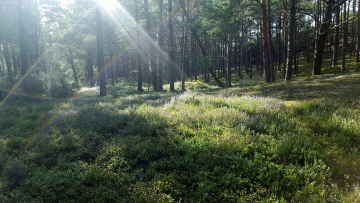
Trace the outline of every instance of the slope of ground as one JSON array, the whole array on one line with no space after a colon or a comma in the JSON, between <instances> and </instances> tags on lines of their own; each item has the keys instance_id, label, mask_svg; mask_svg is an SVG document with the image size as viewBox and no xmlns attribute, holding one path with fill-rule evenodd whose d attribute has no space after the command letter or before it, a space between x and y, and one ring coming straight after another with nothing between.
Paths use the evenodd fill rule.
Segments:
<instances>
[{"instance_id":1,"label":"slope of ground","mask_svg":"<svg viewBox=\"0 0 360 203\"><path fill-rule=\"evenodd\" d=\"M2 106L0 117L0 169L2 173L0 181L0 202L7 202L255 202L291 202L354 202L359 201L360 191L358 183L360 175L360 125L358 72L344 75L327 75L316 77L299 77L287 83L280 82L268 85L255 81L235 81L234 87L225 89L215 88L200 82L187 83L189 91L184 93L150 92L136 92L136 82L123 81L114 87L110 87L108 97L98 97L98 88L83 88L79 97L66 100L31 100L21 97L14 97Z\"/></svg>"}]
</instances>

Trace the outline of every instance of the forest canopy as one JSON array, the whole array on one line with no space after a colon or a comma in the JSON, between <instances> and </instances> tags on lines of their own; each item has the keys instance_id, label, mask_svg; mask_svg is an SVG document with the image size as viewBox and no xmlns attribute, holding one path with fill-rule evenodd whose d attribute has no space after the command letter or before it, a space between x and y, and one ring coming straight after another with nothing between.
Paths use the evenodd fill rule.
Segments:
<instances>
[{"instance_id":1,"label":"forest canopy","mask_svg":"<svg viewBox=\"0 0 360 203\"><path fill-rule=\"evenodd\" d=\"M231 86L231 78L253 77L253 70L260 70L260 76L264 76L267 83L275 82L275 76L281 71L285 80L290 80L293 74L298 74L299 58L306 57L308 62L313 58L313 75L320 75L324 54L333 54L332 65L336 66L341 55L341 72L346 73L346 54L354 55L357 63L359 59L359 34L358 5L356 1L347 2L343 0L321 1L249 1L217 0L186 1L182 0L172 1L118 1L114 0L98 1L70 0L25 0L7 1L1 0L0 34L2 49L0 71L2 89L13 91L18 88L26 94L45 95L53 97L68 97L79 87L100 85L100 95L106 95L106 80L110 80L112 85L122 78L132 78L138 82L138 91L152 87L155 91L163 89L163 85L169 83L171 91L174 91L173 82L182 81L182 90L185 90L185 81L195 79L199 76L204 76L206 82L212 77L220 87Z\"/></svg>"}]
</instances>

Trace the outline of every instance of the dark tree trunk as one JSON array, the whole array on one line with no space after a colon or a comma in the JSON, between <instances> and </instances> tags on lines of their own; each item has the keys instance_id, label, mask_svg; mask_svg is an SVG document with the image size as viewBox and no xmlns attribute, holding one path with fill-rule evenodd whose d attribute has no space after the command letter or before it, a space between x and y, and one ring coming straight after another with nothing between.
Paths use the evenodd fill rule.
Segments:
<instances>
[{"instance_id":1,"label":"dark tree trunk","mask_svg":"<svg viewBox=\"0 0 360 203\"><path fill-rule=\"evenodd\" d=\"M289 33L288 50L288 54L286 71L285 80L286 81L290 80L292 75L292 70L294 55L294 38L296 22L296 0L291 0L290 16L289 29Z\"/></svg>"},{"instance_id":2,"label":"dark tree trunk","mask_svg":"<svg viewBox=\"0 0 360 203\"><path fill-rule=\"evenodd\" d=\"M263 57L264 59L263 52L263 45L262 41L263 31L262 24L261 20L259 24L260 28L260 51L259 56L260 54L260 62L261 60L260 65L261 65L260 70L260 77L263 77L264 67L264 62ZM262 10L261 11L261 6L260 9L260 14Z\"/></svg>"},{"instance_id":3,"label":"dark tree trunk","mask_svg":"<svg viewBox=\"0 0 360 203\"><path fill-rule=\"evenodd\" d=\"M23 0L18 0L18 7L19 35L20 50L21 70L21 76L24 77L22 83L22 87L24 91L27 91L27 80L26 75L28 71L28 61L26 41L26 37L24 21L23 16Z\"/></svg>"},{"instance_id":4,"label":"dark tree trunk","mask_svg":"<svg viewBox=\"0 0 360 203\"><path fill-rule=\"evenodd\" d=\"M262 35L263 51L263 55L265 74L265 78L266 83L271 83L272 81L270 62L269 43L268 34L267 19L266 6L266 2L265 0L261 0L261 8L262 26Z\"/></svg>"},{"instance_id":5,"label":"dark tree trunk","mask_svg":"<svg viewBox=\"0 0 360 203\"><path fill-rule=\"evenodd\" d=\"M249 60L248 58L249 62L248 61L249 64L249 69L250 75L250 79L252 79L253 75L253 71L252 56L252 51L249 47L249 52L248 50L249 54Z\"/></svg>"},{"instance_id":6,"label":"dark tree trunk","mask_svg":"<svg viewBox=\"0 0 360 203\"><path fill-rule=\"evenodd\" d=\"M11 60L9 52L8 44L7 43L3 43L4 56L7 69L9 80L12 81L11 66Z\"/></svg>"},{"instance_id":7,"label":"dark tree trunk","mask_svg":"<svg viewBox=\"0 0 360 203\"><path fill-rule=\"evenodd\" d=\"M75 82L78 83L78 80L74 64L74 57L72 52L69 46L68 48L68 52L65 51L66 56L68 61L70 64L72 69Z\"/></svg>"},{"instance_id":8,"label":"dark tree trunk","mask_svg":"<svg viewBox=\"0 0 360 203\"><path fill-rule=\"evenodd\" d=\"M158 80L159 82L158 87L159 85L159 90L163 90L163 73L164 55L163 51L164 43L164 36L163 29L163 25L162 22L159 28L159 46L161 49L161 51L159 53L159 80ZM160 22L164 21L163 20L163 0L159 0L159 8Z\"/></svg>"},{"instance_id":9,"label":"dark tree trunk","mask_svg":"<svg viewBox=\"0 0 360 203\"><path fill-rule=\"evenodd\" d=\"M355 23L356 21L355 20L351 23L352 27L351 25L352 29L351 28L352 32L352 39L351 48L350 55L351 57L353 52L355 56L355 48L356 40L355 27L356 29ZM352 4L353 10L353 18L356 18L356 0L353 0L353 6Z\"/></svg>"},{"instance_id":10,"label":"dark tree trunk","mask_svg":"<svg viewBox=\"0 0 360 203\"><path fill-rule=\"evenodd\" d=\"M337 10L335 13L335 25L336 23L335 33L334 46L332 62L332 66L337 66L337 62L339 46L339 31L340 15L340 10Z\"/></svg>"},{"instance_id":11,"label":"dark tree trunk","mask_svg":"<svg viewBox=\"0 0 360 203\"><path fill-rule=\"evenodd\" d=\"M287 6L287 1L285 1L284 5L285 5L284 22L284 30L283 32L284 36L284 40L283 57L283 78L285 79L286 70L287 66L288 50L288 28L287 13L287 9L286 4Z\"/></svg>"},{"instance_id":12,"label":"dark tree trunk","mask_svg":"<svg viewBox=\"0 0 360 203\"><path fill-rule=\"evenodd\" d=\"M356 53L355 62L355 63L359 63L359 57L360 53L359 55L360 47L360 0L359 0L358 5L357 20L357 35L356 50L355 55Z\"/></svg>"},{"instance_id":13,"label":"dark tree trunk","mask_svg":"<svg viewBox=\"0 0 360 203\"><path fill-rule=\"evenodd\" d=\"M170 58L169 67L169 75L170 87L170 91L175 91L174 84L175 80L174 75L175 77L174 62L175 57L174 40L173 23L172 4L172 0L169 0L168 3L168 12L169 20L168 24L169 28L169 60Z\"/></svg>"},{"instance_id":14,"label":"dark tree trunk","mask_svg":"<svg viewBox=\"0 0 360 203\"><path fill-rule=\"evenodd\" d=\"M241 47L239 42L239 62L238 60L239 65L237 66L239 66L239 70L238 75L240 78L241 80L242 78L242 70L243 62L242 64L243 60L242 62L243 56L243 46L244 42L243 41L243 37L241 37ZM262 57L260 60L262 61Z\"/></svg>"},{"instance_id":15,"label":"dark tree trunk","mask_svg":"<svg viewBox=\"0 0 360 203\"><path fill-rule=\"evenodd\" d=\"M136 64L138 72L138 85L137 90L139 91L143 91L142 86L142 64L141 66L142 60L141 55L138 50L138 52L136 54ZM134 1L135 5L135 19L137 24L139 24L139 17L138 4L138 0L136 0ZM140 36L139 31L140 28L137 28L137 37L139 37Z\"/></svg>"},{"instance_id":16,"label":"dark tree trunk","mask_svg":"<svg viewBox=\"0 0 360 203\"><path fill-rule=\"evenodd\" d=\"M345 59L346 53L346 49L348 45L347 38L348 31L347 14L347 5L345 0L344 4L343 21L344 19L343 32L343 45L342 56L342 60L341 73L344 74L346 70L346 57Z\"/></svg>"},{"instance_id":17,"label":"dark tree trunk","mask_svg":"<svg viewBox=\"0 0 360 203\"><path fill-rule=\"evenodd\" d=\"M231 70L233 65L232 56L232 42L233 44L232 36L230 33L228 36L227 54L227 69L228 75L227 80L228 78L227 82L227 86L230 87L231 87L231 82L232 70Z\"/></svg>"},{"instance_id":18,"label":"dark tree trunk","mask_svg":"<svg viewBox=\"0 0 360 203\"><path fill-rule=\"evenodd\" d=\"M340 0L338 1L334 0L330 0L326 2L328 3L327 4L324 18L320 26L320 30L318 32L317 38L315 44L314 60L313 69L313 75L320 75L321 73L321 68L323 56L323 52L325 48L326 39L329 32L330 24L331 24L332 14L334 11L338 10L341 5L346 1L344 0Z\"/></svg>"},{"instance_id":19,"label":"dark tree trunk","mask_svg":"<svg viewBox=\"0 0 360 203\"><path fill-rule=\"evenodd\" d=\"M273 59L273 55L274 55L272 51L273 50L272 37L272 32L271 15L271 9L270 0L268 0L268 10L267 8L268 14L267 18L268 24L268 34L269 46L270 62L271 80L271 82L275 82L275 72Z\"/></svg>"},{"instance_id":20,"label":"dark tree trunk","mask_svg":"<svg viewBox=\"0 0 360 203\"><path fill-rule=\"evenodd\" d=\"M18 63L16 58L16 54L17 53L13 52L12 56L14 71L14 77L16 77L17 73L17 68L18 70L17 63Z\"/></svg>"},{"instance_id":21,"label":"dark tree trunk","mask_svg":"<svg viewBox=\"0 0 360 203\"><path fill-rule=\"evenodd\" d=\"M296 22L294 34L294 40L293 38L294 42L294 74L298 75L298 30L299 30L297 26L297 24Z\"/></svg>"},{"instance_id":22,"label":"dark tree trunk","mask_svg":"<svg viewBox=\"0 0 360 203\"><path fill-rule=\"evenodd\" d=\"M182 58L182 87L181 85L182 91L184 91L186 90L185 87L186 74L187 64L187 60L185 60L187 51L186 48L187 50L187 28L186 30L183 26L182 29L182 49L182 54L181 52ZM184 24L184 15L182 15L182 20Z\"/></svg>"},{"instance_id":23,"label":"dark tree trunk","mask_svg":"<svg viewBox=\"0 0 360 203\"><path fill-rule=\"evenodd\" d=\"M111 62L110 65L110 71L109 71L110 73L111 85L115 86L113 85L115 85L114 76L115 78L114 71L114 66L116 63L116 61L113 61L112 56L113 58L112 53L112 52L111 50L109 54L110 62Z\"/></svg>"},{"instance_id":24,"label":"dark tree trunk","mask_svg":"<svg viewBox=\"0 0 360 203\"><path fill-rule=\"evenodd\" d=\"M98 72L100 80L100 96L107 96L106 83L105 69L104 62L103 44L102 33L101 14L101 9L97 2L95 10L96 20L96 33L97 45L98 65Z\"/></svg>"},{"instance_id":25,"label":"dark tree trunk","mask_svg":"<svg viewBox=\"0 0 360 203\"><path fill-rule=\"evenodd\" d=\"M311 62L310 61L310 31L307 31L307 63Z\"/></svg>"},{"instance_id":26,"label":"dark tree trunk","mask_svg":"<svg viewBox=\"0 0 360 203\"><path fill-rule=\"evenodd\" d=\"M154 36L153 35L151 31L151 26L150 15L149 11L148 0L144 0L144 6L146 22L146 29L149 34L150 38L148 39L149 49L150 58L151 74L151 80L153 84L154 90L156 91L158 90L157 77L157 68L155 62L155 49L153 43Z\"/></svg>"},{"instance_id":27,"label":"dark tree trunk","mask_svg":"<svg viewBox=\"0 0 360 203\"><path fill-rule=\"evenodd\" d=\"M277 38L278 54L278 71L281 71L282 54L282 50L281 35L281 31L282 27L281 23L282 19L281 20L281 15L279 15L278 28L277 34Z\"/></svg>"},{"instance_id":28,"label":"dark tree trunk","mask_svg":"<svg viewBox=\"0 0 360 203\"><path fill-rule=\"evenodd\" d=\"M94 79L95 81L94 75L93 64L93 60L91 54L91 52L89 51L87 51L87 55L86 64L88 72L88 83L90 83L90 87L94 87L95 86Z\"/></svg>"}]
</instances>

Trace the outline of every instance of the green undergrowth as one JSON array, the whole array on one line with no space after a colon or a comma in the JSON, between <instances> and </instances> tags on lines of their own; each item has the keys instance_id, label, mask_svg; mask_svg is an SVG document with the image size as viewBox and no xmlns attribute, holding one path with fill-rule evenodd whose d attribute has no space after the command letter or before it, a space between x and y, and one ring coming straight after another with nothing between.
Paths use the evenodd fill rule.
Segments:
<instances>
[{"instance_id":1,"label":"green undergrowth","mask_svg":"<svg viewBox=\"0 0 360 203\"><path fill-rule=\"evenodd\" d=\"M114 87L109 87L108 96L98 97L98 88L83 88L79 96L66 101L60 100L37 102L22 99L5 103L1 108L0 121L0 202L293 202L359 202L360 158L360 115L356 104L329 99L333 97L329 92L326 99L309 91L308 95L300 98L295 91L285 90L284 84L267 85L261 84L240 84L235 88L219 89L201 82L188 83L187 92L137 92L135 82L123 81ZM295 89L307 88L316 91L316 86L306 87L310 79L303 78L287 85ZM353 75L341 77L318 77L323 81L341 80L344 85ZM358 102L358 98L349 96L349 100Z\"/></svg>"}]
</instances>

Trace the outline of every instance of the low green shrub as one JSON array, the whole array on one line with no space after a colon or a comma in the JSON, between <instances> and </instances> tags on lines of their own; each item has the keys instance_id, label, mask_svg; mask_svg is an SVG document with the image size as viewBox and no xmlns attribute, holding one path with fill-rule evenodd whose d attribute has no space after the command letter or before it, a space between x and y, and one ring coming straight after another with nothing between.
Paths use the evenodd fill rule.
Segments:
<instances>
[{"instance_id":1,"label":"low green shrub","mask_svg":"<svg viewBox=\"0 0 360 203\"><path fill-rule=\"evenodd\" d=\"M71 85L67 83L66 78L66 76L62 74L59 75L61 76L51 76L49 79L49 83L47 91L50 96L56 98L61 98L70 97L73 95L74 91L71 87Z\"/></svg>"}]
</instances>

